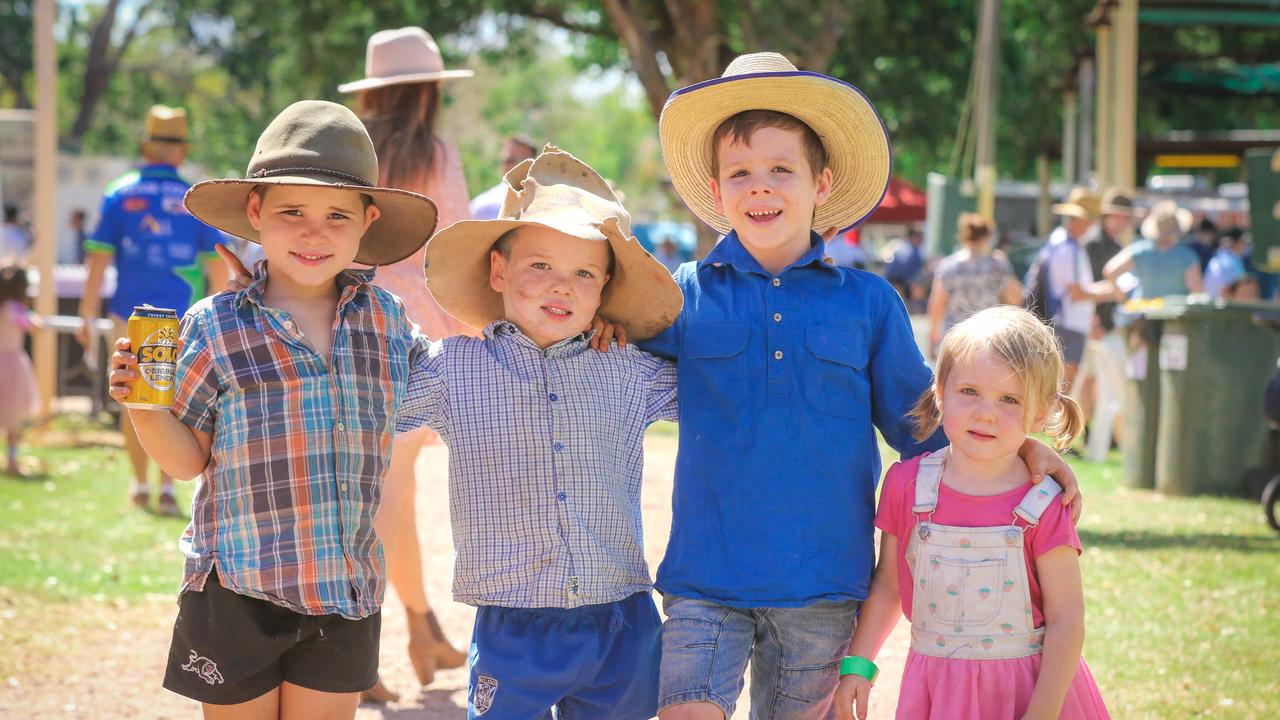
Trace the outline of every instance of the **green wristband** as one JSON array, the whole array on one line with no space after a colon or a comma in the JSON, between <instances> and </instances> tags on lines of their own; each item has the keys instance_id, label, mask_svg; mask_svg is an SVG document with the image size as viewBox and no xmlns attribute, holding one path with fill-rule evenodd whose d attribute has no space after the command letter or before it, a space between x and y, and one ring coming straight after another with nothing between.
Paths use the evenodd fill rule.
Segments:
<instances>
[{"instance_id":1,"label":"green wristband","mask_svg":"<svg viewBox=\"0 0 1280 720\"><path fill-rule=\"evenodd\" d=\"M876 677L878 676L879 670L875 663L865 658L857 656L846 656L841 660L840 667L840 676L853 675L857 675L865 678L870 683L874 684Z\"/></svg>"}]
</instances>

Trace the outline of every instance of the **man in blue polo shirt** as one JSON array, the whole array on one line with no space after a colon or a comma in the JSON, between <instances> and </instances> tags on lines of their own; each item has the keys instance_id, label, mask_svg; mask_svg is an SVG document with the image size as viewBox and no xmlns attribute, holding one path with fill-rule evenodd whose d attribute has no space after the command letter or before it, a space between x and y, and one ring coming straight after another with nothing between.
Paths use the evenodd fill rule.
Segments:
<instances>
[{"instance_id":1,"label":"man in blue polo shirt","mask_svg":"<svg viewBox=\"0 0 1280 720\"><path fill-rule=\"evenodd\" d=\"M87 347L89 324L101 315L101 283L107 266L114 263L117 273L117 287L106 311L116 325L113 337L127 336L126 322L134 306L143 304L174 309L181 317L190 305L210 291L220 290L226 283L226 270L214 247L227 241L224 235L188 214L182 200L190 184L177 174L188 153L186 110L156 105L149 110L140 147L142 166L113 181L105 190L97 229L84 244L88 272L80 309L84 324L76 336ZM150 498L147 480L148 458L134 433L126 412L119 418L135 476L129 496L138 507L147 507ZM162 473L157 508L163 514L178 514L171 478Z\"/></svg>"}]
</instances>

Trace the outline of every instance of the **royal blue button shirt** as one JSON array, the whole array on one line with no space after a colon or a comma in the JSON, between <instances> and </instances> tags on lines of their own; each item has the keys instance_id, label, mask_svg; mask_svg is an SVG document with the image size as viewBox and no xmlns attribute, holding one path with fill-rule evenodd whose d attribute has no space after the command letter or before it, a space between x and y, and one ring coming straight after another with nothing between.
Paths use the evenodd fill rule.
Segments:
<instances>
[{"instance_id":1,"label":"royal blue button shirt","mask_svg":"<svg viewBox=\"0 0 1280 720\"><path fill-rule=\"evenodd\" d=\"M684 295L684 307L674 326L640 346L649 352L678 360L679 448L674 481L672 531L655 585L662 592L740 607L796 607L822 600L865 599L874 562L873 537L875 490L881 471L875 429L906 458L946 444L941 431L924 443L915 442L907 413L933 378L915 343L905 306L890 285L874 274L824 263L821 239L814 234L810 251L776 276L765 271L731 232L703 261L682 265L674 275Z\"/></svg>"}]
</instances>

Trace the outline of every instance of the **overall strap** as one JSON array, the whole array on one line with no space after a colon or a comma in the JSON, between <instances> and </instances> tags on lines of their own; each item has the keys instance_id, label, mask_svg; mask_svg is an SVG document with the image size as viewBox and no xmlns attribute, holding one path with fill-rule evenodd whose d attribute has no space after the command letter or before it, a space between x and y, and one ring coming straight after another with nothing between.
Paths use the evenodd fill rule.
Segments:
<instances>
[{"instance_id":1,"label":"overall strap","mask_svg":"<svg viewBox=\"0 0 1280 720\"><path fill-rule=\"evenodd\" d=\"M942 448L926 455L921 459L916 480L913 514L930 513L936 510L940 486L948 448Z\"/></svg>"},{"instance_id":2,"label":"overall strap","mask_svg":"<svg viewBox=\"0 0 1280 720\"><path fill-rule=\"evenodd\" d=\"M1043 481L1030 489L1014 510L1015 522L1020 518L1032 528L1037 525L1041 516L1049 506L1062 492L1060 485L1050 477L1045 477Z\"/></svg>"}]
</instances>

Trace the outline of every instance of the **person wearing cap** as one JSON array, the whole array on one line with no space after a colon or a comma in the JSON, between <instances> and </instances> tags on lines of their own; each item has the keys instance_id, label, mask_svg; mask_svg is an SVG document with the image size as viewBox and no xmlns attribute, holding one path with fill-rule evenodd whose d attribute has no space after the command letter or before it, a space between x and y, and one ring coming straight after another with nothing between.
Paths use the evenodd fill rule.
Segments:
<instances>
[{"instance_id":1,"label":"person wearing cap","mask_svg":"<svg viewBox=\"0 0 1280 720\"><path fill-rule=\"evenodd\" d=\"M367 42L364 78L338 86L340 92L356 94L358 115L368 131L379 159L379 184L425 194L436 203L440 228L469 217L466 179L457 150L435 133L444 82L472 77L471 69L445 69L438 46L430 34L418 26L375 32ZM466 654L450 645L427 598L414 500L416 492L415 462L423 446L439 441L430 430L396 434L383 490L384 503L378 517L377 532L384 542L388 580L405 607L409 637L407 652L420 685L430 685L437 669L457 668L466 662ZM409 318L432 341L456 334L479 334L443 311L426 288L424 273L425 247L401 261L379 268L373 283L399 296ZM399 698L380 681L362 696L365 701L388 702Z\"/></svg>"},{"instance_id":2,"label":"person wearing cap","mask_svg":"<svg viewBox=\"0 0 1280 720\"><path fill-rule=\"evenodd\" d=\"M1199 259L1191 248L1179 242L1179 238L1190 230L1192 220L1191 213L1171 200L1163 200L1154 205L1140 226L1141 239L1130 244L1108 262L1103 270L1107 280L1114 280L1123 273L1132 272L1139 279L1136 296L1142 300L1173 296L1182 296L1203 291L1203 279Z\"/></svg>"},{"instance_id":3,"label":"person wearing cap","mask_svg":"<svg viewBox=\"0 0 1280 720\"><path fill-rule=\"evenodd\" d=\"M777 53L755 53L734 59L721 77L677 90L668 100L658 122L666 167L677 193L696 216L725 236L703 260L682 265L674 276L686 301L674 325L640 347L678 361L680 420L671 535L656 581L665 609L659 703L664 720L731 717L750 661L753 713L792 720L828 718L860 601L866 599L873 562L875 489L880 470L876 430L905 458L945 445L942 433L917 442L907 413L932 383L900 296L882 277L825 262L822 232L857 226L877 208L890 182L890 138L874 108L859 90L835 78L799 70ZM1051 449L1035 442L1027 463L1037 472L1067 470Z\"/></svg>"},{"instance_id":4,"label":"person wearing cap","mask_svg":"<svg viewBox=\"0 0 1280 720\"><path fill-rule=\"evenodd\" d=\"M499 215L508 187L504 180L500 179L496 185L481 193L472 199L469 206L472 218L479 220L495 219ZM538 147L528 136L521 134L508 136L503 145L501 176L505 176L514 167L525 160L534 158L538 153Z\"/></svg>"},{"instance_id":5,"label":"person wearing cap","mask_svg":"<svg viewBox=\"0 0 1280 720\"><path fill-rule=\"evenodd\" d=\"M84 244L87 273L79 310L83 322L75 337L88 349L90 326L101 316L103 276L108 266L115 265L117 290L107 304L107 315L115 323L115 335L127 335L126 323L135 306L146 304L175 310L180 317L196 300L225 285L228 276L214 249L230 240L186 211L182 197L191 185L178 174L188 152L188 124L186 110L157 105L149 109L140 146L142 165L112 182L105 191L95 232ZM128 493L133 504L144 509L150 504L149 461L133 430L128 413L120 413L120 427L134 474ZM181 514L173 492L172 479L161 470L157 509L168 516Z\"/></svg>"},{"instance_id":6,"label":"person wearing cap","mask_svg":"<svg viewBox=\"0 0 1280 720\"><path fill-rule=\"evenodd\" d=\"M1081 245L1101 219L1101 203L1096 194L1084 187L1072 188L1066 202L1053 205L1052 212L1062 218L1062 223L1051 232L1045 244L1050 323L1061 344L1068 388L1072 388L1084 354L1089 334L1093 326L1096 302L1113 299L1116 290L1110 282L1095 281L1088 254Z\"/></svg>"},{"instance_id":7,"label":"person wearing cap","mask_svg":"<svg viewBox=\"0 0 1280 720\"><path fill-rule=\"evenodd\" d=\"M261 134L244 178L200 182L187 192L184 203L195 217L227 233L261 244L265 253L244 289L217 294L194 305L181 320L174 403L169 410L129 409L143 446L165 471L178 478L197 478L190 522L179 543L186 559L164 687L204 703L205 717L354 717L360 692L372 687L377 679L380 615L385 585L382 549L374 524L392 440L418 357L428 349L396 296L370 283L375 270L350 265L385 266L417 253L436 226L437 208L425 195L378 185L378 161L367 131L351 110L331 102L301 101L283 110ZM112 358L111 395L123 399L137 371L128 338L119 338Z\"/></svg>"},{"instance_id":8,"label":"person wearing cap","mask_svg":"<svg viewBox=\"0 0 1280 720\"><path fill-rule=\"evenodd\" d=\"M1072 393L1080 402L1090 423L1086 433L1086 458L1098 462L1104 461L1111 448L1114 431L1120 424L1119 414L1123 400L1125 351L1124 339L1115 322L1116 301L1124 299L1118 291L1111 300L1096 302L1094 320L1089 335L1080 373L1080 380ZM1102 219L1083 240L1083 247L1088 257L1093 277L1104 278L1106 264L1128 244L1133 222L1134 208L1132 195L1126 190L1111 187L1103 193L1101 203Z\"/></svg>"},{"instance_id":9,"label":"person wearing cap","mask_svg":"<svg viewBox=\"0 0 1280 720\"><path fill-rule=\"evenodd\" d=\"M439 433L449 448L449 496L455 550L454 600L478 607L471 645L468 718L515 720L550 717L634 720L653 717L657 710L661 624L643 551L641 496L644 429L655 420L676 418L676 370L672 364L630 346L603 353L590 349L592 320L598 313L635 338L648 338L666 329L678 317L683 299L671 275L631 235L630 217L604 179L572 155L548 145L537 158L522 162L506 174L507 193L498 219L461 221L438 233L427 245L427 285L442 307L461 321L484 329L482 338L455 336L434 343L417 364L399 427L425 424Z\"/></svg>"}]
</instances>

